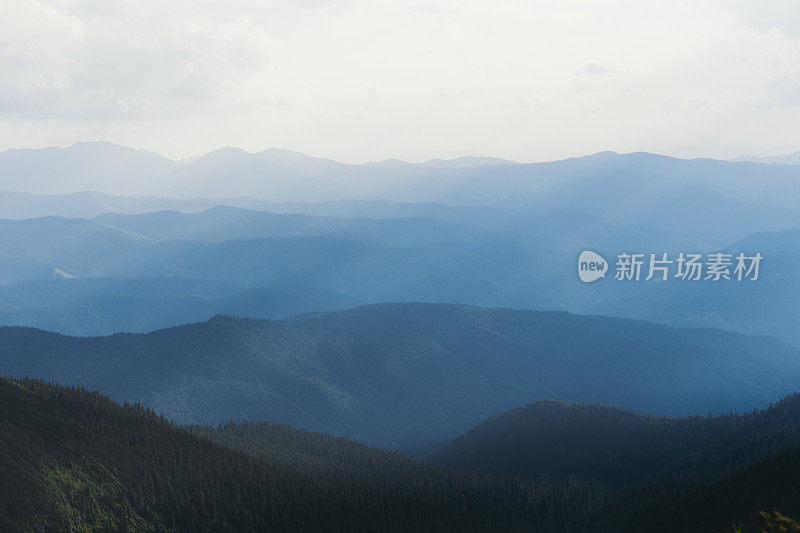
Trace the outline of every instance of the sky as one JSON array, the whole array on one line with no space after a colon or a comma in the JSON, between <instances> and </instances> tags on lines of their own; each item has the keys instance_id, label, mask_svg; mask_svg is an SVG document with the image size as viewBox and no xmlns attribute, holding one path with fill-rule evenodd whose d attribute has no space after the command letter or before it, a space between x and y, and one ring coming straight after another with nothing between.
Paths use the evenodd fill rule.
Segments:
<instances>
[{"instance_id":1,"label":"sky","mask_svg":"<svg viewBox=\"0 0 800 533\"><path fill-rule=\"evenodd\" d=\"M658 1L366 0L224 1L7 0L0 3L0 148L66 146L78 141L103 140L150 150L175 159L199 155L223 146L236 146L252 152L275 146L354 163L397 157L409 161L476 155L498 156L524 162L549 160L601 151L649 151L682 157L784 154L800 148L800 1Z\"/></svg>"}]
</instances>

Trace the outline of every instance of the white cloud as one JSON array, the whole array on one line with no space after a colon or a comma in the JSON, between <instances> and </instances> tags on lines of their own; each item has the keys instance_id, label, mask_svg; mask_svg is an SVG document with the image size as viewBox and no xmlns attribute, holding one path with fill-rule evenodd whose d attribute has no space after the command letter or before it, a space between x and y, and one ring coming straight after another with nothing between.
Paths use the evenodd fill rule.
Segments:
<instances>
[{"instance_id":1,"label":"white cloud","mask_svg":"<svg viewBox=\"0 0 800 533\"><path fill-rule=\"evenodd\" d=\"M722 9L733 9L741 19L743 23L762 31L778 30L793 38L800 38L800 4L795 0L767 2L761 2L750 0L736 0L732 2L726 0L718 6Z\"/></svg>"},{"instance_id":2,"label":"white cloud","mask_svg":"<svg viewBox=\"0 0 800 533\"><path fill-rule=\"evenodd\" d=\"M800 106L800 78L796 77L785 77L774 80L768 86L769 90L764 102L764 107L775 107L779 108L794 107Z\"/></svg>"},{"instance_id":3,"label":"white cloud","mask_svg":"<svg viewBox=\"0 0 800 533\"><path fill-rule=\"evenodd\" d=\"M276 145L357 162L395 156L415 160L472 154L539 160L603 150L648 150L688 156L790 151L800 146L796 125L800 110L792 98L800 70L800 17L794 1L759 3L627 1L594 2L498 0L426 1L363 0L319 1L205 1L21 0L0 6L0 147L70 143L76 140L104 139L159 151L175 157L192 155L227 144L254 150Z\"/></svg>"}]
</instances>

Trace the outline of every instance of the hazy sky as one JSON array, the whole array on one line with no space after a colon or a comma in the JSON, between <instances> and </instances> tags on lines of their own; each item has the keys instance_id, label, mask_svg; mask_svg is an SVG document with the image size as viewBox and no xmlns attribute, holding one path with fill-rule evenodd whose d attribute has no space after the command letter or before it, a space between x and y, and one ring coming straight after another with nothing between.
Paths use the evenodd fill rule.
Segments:
<instances>
[{"instance_id":1,"label":"hazy sky","mask_svg":"<svg viewBox=\"0 0 800 533\"><path fill-rule=\"evenodd\" d=\"M659 2L460 0L224 1L1 0L0 5L0 148L68 145L79 140L103 140L153 150L173 158L193 156L228 144L252 151L278 146L355 163L394 157L415 161L464 155L494 155L524 161L546 160L610 149L622 152L644 150L674 155L729 157L750 153L760 155L785 153L800 149L800 1L669 1Z\"/></svg>"}]
</instances>

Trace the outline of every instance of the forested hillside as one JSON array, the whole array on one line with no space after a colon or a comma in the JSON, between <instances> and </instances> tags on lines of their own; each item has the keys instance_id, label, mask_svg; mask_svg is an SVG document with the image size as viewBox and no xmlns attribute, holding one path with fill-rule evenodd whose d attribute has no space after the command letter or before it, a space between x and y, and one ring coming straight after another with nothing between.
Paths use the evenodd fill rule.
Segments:
<instances>
[{"instance_id":1,"label":"forested hillside","mask_svg":"<svg viewBox=\"0 0 800 533\"><path fill-rule=\"evenodd\" d=\"M454 468L492 473L512 473L533 479L542 475L580 474L596 478L607 484L623 487L655 478L686 482L711 482L739 471L761 460L800 446L800 395L794 394L764 409L741 414L728 414L680 418L648 415L603 405L570 404L553 401L540 401L494 416L474 427L430 456L432 462Z\"/></svg>"},{"instance_id":2,"label":"forested hillside","mask_svg":"<svg viewBox=\"0 0 800 533\"><path fill-rule=\"evenodd\" d=\"M299 321L268 321L217 317L204 323L167 329L145 335L121 334L98 338L73 338L26 328L0 328L0 369L12 376L33 376L95 388L121 401L140 402L179 422L218 423L233 418L276 421L400 449L418 449L444 443L490 415L535 400L548 399L617 405L652 413L680 415L754 409L794 390L800 376L800 353L789 345L769 338L745 336L713 330L673 328L629 320L569 315L565 313L520 311L437 304L384 304L330 313Z\"/></svg>"},{"instance_id":3,"label":"forested hillside","mask_svg":"<svg viewBox=\"0 0 800 533\"><path fill-rule=\"evenodd\" d=\"M767 459L711 483L704 476L709 454L688 455L692 465L676 478L669 469L639 482L616 487L605 485L586 466L593 462L605 469L608 457L590 451L593 440L602 443L610 432L631 429L630 419L651 420L664 440L678 444L687 435L681 425L717 427L717 419L664 420L596 406L549 404L549 427L538 426L539 439L548 442L574 438L575 413L602 413L598 423L584 431L583 456L574 453L578 443L560 458L558 474L497 476L444 468L347 440L263 422L230 422L218 427L179 427L138 406L120 405L95 392L48 384L33 379L0 379L0 528L4 531L101 530L114 531L219 531L238 530L377 531L731 531L731 524L742 524L748 532L765 523L757 512L777 508L790 515L798 513L798 443L773 459L774 443L784 448L798 427L798 397L790 398L767 410L742 417L742 427L763 431L755 441L741 431L728 432L737 470L759 454ZM694 444L719 442L716 432L694 432ZM619 441L616 452L624 458L634 445ZM617 466L621 471L643 466L637 462ZM733 417L722 417L729 428L737 424ZM658 459L664 448L653 448Z\"/></svg>"},{"instance_id":4,"label":"forested hillside","mask_svg":"<svg viewBox=\"0 0 800 533\"><path fill-rule=\"evenodd\" d=\"M591 508L574 504L585 497L590 486L580 482L532 483L453 472L350 442L274 426L228 426L221 430L180 428L137 406L121 406L96 393L50 385L37 381L0 379L0 530L9 531L99 530L104 531L295 531L414 530L467 531L554 529L583 520ZM276 451L278 455L254 452L247 444L248 436Z\"/></svg>"},{"instance_id":5,"label":"forested hillside","mask_svg":"<svg viewBox=\"0 0 800 533\"><path fill-rule=\"evenodd\" d=\"M497 415L474 427L432 455L430 461L451 467L484 472L519 474L533 478L543 474L579 473L599 479L605 483L622 486L643 481L655 475L706 481L720 478L767 457L775 456L800 444L800 396L794 394L765 409L746 413L682 418L648 415L604 405L583 405L552 401L541 401Z\"/></svg>"},{"instance_id":6,"label":"forested hillside","mask_svg":"<svg viewBox=\"0 0 800 533\"><path fill-rule=\"evenodd\" d=\"M745 414L681 418L652 416L602 405L583 405L549 401L538 402L497 415L483 422L430 456L429 462L465 471L519 476L531 480L575 475L601 482L605 488L614 487L620 491L621 502L604 508L592 522L627 531L732 531L732 524L746 525L745 531L753 531L765 522L758 512L778 510L791 516L800 516L800 486L796 481L800 471L800 395L794 394L766 408Z\"/></svg>"}]
</instances>

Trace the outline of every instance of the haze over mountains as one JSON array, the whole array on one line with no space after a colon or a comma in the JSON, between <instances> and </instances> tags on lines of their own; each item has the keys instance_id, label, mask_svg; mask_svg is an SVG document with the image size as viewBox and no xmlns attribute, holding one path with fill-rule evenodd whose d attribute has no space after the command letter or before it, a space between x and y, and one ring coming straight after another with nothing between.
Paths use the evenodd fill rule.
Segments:
<instances>
[{"instance_id":1,"label":"haze over mountains","mask_svg":"<svg viewBox=\"0 0 800 533\"><path fill-rule=\"evenodd\" d=\"M721 328L748 333L766 334L782 338L800 346L800 333L795 326L800 318L800 281L800 231L796 229L777 232L764 232L753 235L729 246L726 250L734 253L738 251L759 252L770 259L763 271L764 276L754 283L675 285L666 284L641 286L642 291L638 294L608 299L589 308L589 312L607 315L638 318L679 326L700 326Z\"/></svg>"},{"instance_id":2,"label":"haze over mountains","mask_svg":"<svg viewBox=\"0 0 800 533\"><path fill-rule=\"evenodd\" d=\"M143 332L210 319L214 315L280 319L380 302L441 302L521 309L564 310L650 320L677 326L702 326L777 337L800 346L792 295L800 293L796 230L800 225L800 166L707 160L683 160L646 153L620 154L609 152L547 163L521 164L490 158L469 158L413 164L395 160L357 166L272 148L254 155L237 149L222 149L194 160L174 162L151 153L104 143L80 143L67 149L19 150L0 153L0 175L11 188L48 193L0 191L0 320L0 324L30 326L80 336L106 335L122 331ZM609 279L590 285L580 284L575 273L577 254L583 249L597 250L613 263L617 252L762 252L765 257L758 282L619 282ZM173 196L124 197L76 189L111 190L118 183L148 195L175 187Z\"/></svg>"},{"instance_id":3,"label":"haze over mountains","mask_svg":"<svg viewBox=\"0 0 800 533\"><path fill-rule=\"evenodd\" d=\"M111 525L217 524L317 524L327 504L340 522L375 525L382 515L422 529L488 530L488 523L528 529L635 531L725 527L732 517L754 525L754 513L773 501L792 512L794 488L782 482L775 465L795 473L800 423L797 396L765 408L796 390L800 379L800 311L800 165L677 159L653 154L607 152L549 163L523 164L482 156L410 164L396 159L354 166L274 148L253 154L232 147L180 162L106 143L80 143L67 148L0 152L0 157L0 292L0 376L30 376L97 390L117 401L143 404L171 422L90 394L31 382L0 380L0 471L8 479L29 479L31 499L8 505L0 497L0 525L23 523L18 509L38 509L39 522ZM617 253L717 252L763 254L758 281L615 281ZM271 476L286 499L315 508L308 516L270 513L263 503L277 493L253 488L253 476ZM580 251L595 250L610 262L606 279L583 285L575 272ZM184 504L179 515L152 501L152 491L180 500L186 481L211 504ZM440 467L297 428L310 429L423 456ZM760 501L748 496L748 485L782 487ZM233 419L248 422L217 427L175 428L172 423L219 424ZM154 443L166 443L182 463L166 462ZM242 514L240 487L258 496ZM110 416L108 425L93 423L97 411ZM69 483L75 478L88 488L78 493Z\"/></svg>"},{"instance_id":4,"label":"haze over mountains","mask_svg":"<svg viewBox=\"0 0 800 533\"><path fill-rule=\"evenodd\" d=\"M218 196L212 191L242 187L246 196L282 195L284 199L315 200L329 194L329 199L345 192L338 180L345 178L362 178L368 173L383 171L392 175L396 169L411 175L426 174L426 169L464 169L517 164L500 158L467 156L451 160L433 159L425 163L409 163L395 159L381 162L351 165L281 149L268 149L254 154L237 148L225 147L196 158L174 161L145 150L137 150L107 142L80 142L66 148L52 147L40 149L10 149L0 153L0 188L13 191L44 194L61 194L85 191L92 191L127 195L188 193L201 190L204 196ZM221 176L227 177L227 183L216 183Z\"/></svg>"},{"instance_id":5,"label":"haze over mountains","mask_svg":"<svg viewBox=\"0 0 800 533\"><path fill-rule=\"evenodd\" d=\"M254 154L231 148L221 149L189 162L173 162L150 153L103 143L80 143L67 149L11 150L0 153L0 172L4 191L0 193L0 218L25 218L54 215L89 218L106 212L133 213L174 210L186 213L202 211L220 205L281 213L354 217L407 218L421 216L495 229L529 232L538 225L553 231L553 239L567 247L585 243L614 252L621 248L721 248L752 233L800 226L797 199L800 195L797 166L730 162L706 159L684 160L647 153L619 154L608 152L546 163L512 164L485 158L462 158L450 164L351 165L276 149ZM561 240L558 224L582 226L582 243ZM137 198L110 197L106 193L132 195Z\"/></svg>"},{"instance_id":6,"label":"haze over mountains","mask_svg":"<svg viewBox=\"0 0 800 533\"><path fill-rule=\"evenodd\" d=\"M10 150L0 153L0 173L4 190L44 194L60 194L87 191L125 195L229 198L241 196L273 201L312 201L368 198L407 202L436 202L477 205L531 206L530 195L558 185L553 194L536 200L535 205L558 200L569 201L577 186L584 194L592 191L591 183L602 183L604 190L612 195L615 187L637 185L628 191L644 194L678 193L685 190L705 189L734 201L780 206L790 210L796 207L785 194L798 191L796 167L781 165L761 165L704 159L685 160L645 153L619 154L608 152L546 163L516 164L492 158L463 158L447 162L432 160L425 164L351 165L275 148L252 154L236 148L224 148L187 162L175 162L146 151L139 151L107 143L79 143L68 148L50 148L35 150Z\"/></svg>"},{"instance_id":7,"label":"haze over mountains","mask_svg":"<svg viewBox=\"0 0 800 533\"><path fill-rule=\"evenodd\" d=\"M646 319L678 325L719 327L747 333L768 334L797 343L795 306L789 296L800 291L796 231L764 232L720 247L732 253L761 251L765 256L758 282L618 282L611 279L591 285L580 284L575 275L576 254L585 248L599 251L612 261L617 251L713 251L703 245L707 240L691 230L667 234L663 249L638 216L616 231L599 215L541 212L481 207L367 202L345 202L321 204L279 204L298 211L319 211L326 215L269 212L221 206L194 213L167 211L130 215L108 213L88 219L51 217L0 221L0 324L33 326L75 335L97 335L125 331L146 331L207 319L218 313L257 318L282 318L290 314L335 309L365 303L399 301L447 302L529 309L558 309ZM277 305L270 295L292 293L299 303ZM164 293L149 289L156 278ZM228 287L222 294L217 288L222 284Z\"/></svg>"}]
</instances>

